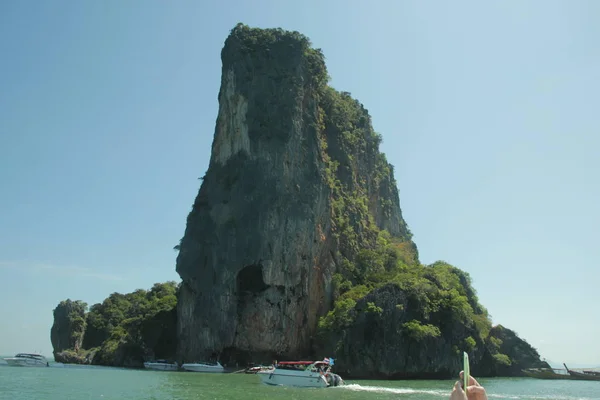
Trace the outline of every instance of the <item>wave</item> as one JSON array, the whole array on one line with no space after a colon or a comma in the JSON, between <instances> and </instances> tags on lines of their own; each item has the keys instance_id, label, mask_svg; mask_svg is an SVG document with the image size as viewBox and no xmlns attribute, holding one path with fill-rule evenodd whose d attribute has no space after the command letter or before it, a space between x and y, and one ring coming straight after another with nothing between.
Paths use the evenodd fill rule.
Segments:
<instances>
[{"instance_id":1,"label":"wave","mask_svg":"<svg viewBox=\"0 0 600 400\"><path fill-rule=\"evenodd\" d=\"M385 393L394 394L425 394L437 397L449 398L450 390L431 390L423 389L401 388L396 388L377 386L365 386L357 384L347 384L345 385L332 388L333 389L348 390L358 392ZM488 393L488 398L525 400L599 400L594 398L557 395L521 395Z\"/></svg>"},{"instance_id":2,"label":"wave","mask_svg":"<svg viewBox=\"0 0 600 400\"><path fill-rule=\"evenodd\" d=\"M525 400L598 400L598 398L578 397L559 395L519 395L497 394L488 394L488 398L510 399Z\"/></svg>"},{"instance_id":3,"label":"wave","mask_svg":"<svg viewBox=\"0 0 600 400\"><path fill-rule=\"evenodd\" d=\"M423 389L401 388L395 388L376 386L364 386L357 384L348 384L341 386L336 387L333 389L339 389L355 391L361 391L377 393L405 394L428 394L436 396L445 397L449 397L449 392L446 390L427 390Z\"/></svg>"}]
</instances>

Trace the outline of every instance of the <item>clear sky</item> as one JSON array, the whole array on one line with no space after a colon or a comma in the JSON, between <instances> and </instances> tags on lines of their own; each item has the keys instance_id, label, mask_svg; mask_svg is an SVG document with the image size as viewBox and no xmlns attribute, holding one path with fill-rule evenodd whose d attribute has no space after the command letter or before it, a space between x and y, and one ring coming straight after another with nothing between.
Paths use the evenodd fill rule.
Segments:
<instances>
[{"instance_id":1,"label":"clear sky","mask_svg":"<svg viewBox=\"0 0 600 400\"><path fill-rule=\"evenodd\" d=\"M174 247L184 233L186 218L208 164L217 111L221 68L220 51L229 32L239 21L255 27L278 27L303 32L325 53L333 87L353 93L372 114L375 129L383 135L382 149L395 167L402 209L425 264L442 259L470 272L481 301L497 322L513 329L539 350L542 356L557 362L600 364L599 272L600 180L599 134L600 76L599 1L370 1L160 1L156 0L83 2L19 0L0 3L0 355L32 350L52 354L49 337L53 309L62 298L81 299L93 305L111 293L151 287L154 282L177 279Z\"/></svg>"}]
</instances>

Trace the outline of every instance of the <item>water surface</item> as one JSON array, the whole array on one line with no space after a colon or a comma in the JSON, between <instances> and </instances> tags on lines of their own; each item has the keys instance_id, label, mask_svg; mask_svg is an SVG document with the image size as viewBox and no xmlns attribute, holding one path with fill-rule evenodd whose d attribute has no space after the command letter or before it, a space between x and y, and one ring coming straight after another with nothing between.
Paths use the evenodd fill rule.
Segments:
<instances>
[{"instance_id":1,"label":"water surface","mask_svg":"<svg viewBox=\"0 0 600 400\"><path fill-rule=\"evenodd\" d=\"M51 364L51 368L18 368L0 364L0 400L85 400L89 399L106 400L120 399L137 400L207 399L240 400L244 399L327 400L381 400L394 399L419 400L448 398L453 381L347 381L347 386L323 389L276 387L261 384L259 376L244 374L210 374L186 372L164 372L103 367ZM487 391L490 399L564 400L600 400L600 382L539 380L528 378L495 378L479 380Z\"/></svg>"}]
</instances>

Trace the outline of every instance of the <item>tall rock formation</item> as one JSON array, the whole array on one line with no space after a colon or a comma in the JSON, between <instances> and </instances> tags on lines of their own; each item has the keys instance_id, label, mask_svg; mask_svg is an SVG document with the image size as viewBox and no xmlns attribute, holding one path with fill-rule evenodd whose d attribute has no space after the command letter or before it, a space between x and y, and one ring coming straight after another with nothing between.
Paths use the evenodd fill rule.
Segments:
<instances>
[{"instance_id":1,"label":"tall rock formation","mask_svg":"<svg viewBox=\"0 0 600 400\"><path fill-rule=\"evenodd\" d=\"M380 136L373 131L367 111L346 93L338 93L327 86L327 74L322 53L312 48L308 39L296 32L287 32L280 29L252 29L240 24L233 29L222 50L222 72L218 114L209 166L189 217L177 260L177 270L183 281L178 302L179 359L190 361L219 356L222 360L243 361L250 358L295 357L310 353L318 321L332 307L333 295L332 277L344 261L354 258L360 244L367 246L377 240L376 227L386 229L393 235L407 240L417 254L400 211L398 194L391 167L378 151Z\"/></svg>"},{"instance_id":2,"label":"tall rock formation","mask_svg":"<svg viewBox=\"0 0 600 400\"><path fill-rule=\"evenodd\" d=\"M87 304L81 301L73 301L69 299L61 301L53 311L54 321L51 330L51 341L55 358L57 355L65 350L73 350L78 351L81 347L83 340L86 327L86 312Z\"/></svg>"},{"instance_id":3,"label":"tall rock formation","mask_svg":"<svg viewBox=\"0 0 600 400\"><path fill-rule=\"evenodd\" d=\"M483 374L521 375L521 368L544 366L536 350L507 330L492 327L487 311L479 303L468 274L442 261L422 266L410 232L402 216L393 168L379 150L381 136L373 130L368 111L347 92L338 92L327 85L328 77L323 56L302 34L277 29L252 29L239 23L226 40L222 53L222 72L218 114L209 166L192 208L179 249L176 268L182 279L177 306L178 362L218 359L228 365L270 361L274 359L336 356L336 371L350 378L448 378L460 372L463 350L469 353L473 366Z\"/></svg>"}]
</instances>

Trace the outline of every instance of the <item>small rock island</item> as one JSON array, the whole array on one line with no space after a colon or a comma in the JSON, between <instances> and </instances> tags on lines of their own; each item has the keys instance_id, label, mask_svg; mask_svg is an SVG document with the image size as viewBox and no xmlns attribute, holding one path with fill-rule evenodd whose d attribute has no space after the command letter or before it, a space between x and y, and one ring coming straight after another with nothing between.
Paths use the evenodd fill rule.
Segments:
<instances>
[{"instance_id":1,"label":"small rock island","mask_svg":"<svg viewBox=\"0 0 600 400\"><path fill-rule=\"evenodd\" d=\"M468 274L443 261L422 265L412 235L402 215L393 167L378 149L383 137L373 130L368 110L347 92L340 92L328 85L329 78L321 49L314 49L306 36L280 29L256 29L238 23L227 38L221 54L222 72L218 113L209 166L188 218L184 235L177 247L176 269L183 281L178 285L172 282L124 295L115 293L89 309L82 301L63 301L56 307L51 335L55 356L58 361L140 367L145 359L157 357L186 362L218 358L225 365L244 367L250 363L268 363L272 360L335 356L337 372L349 378L395 379L422 378L449 378L462 369L461 351L467 351L477 376L520 376L522 368L547 367L533 347L502 325L492 326L487 310L480 304Z\"/></svg>"}]
</instances>

